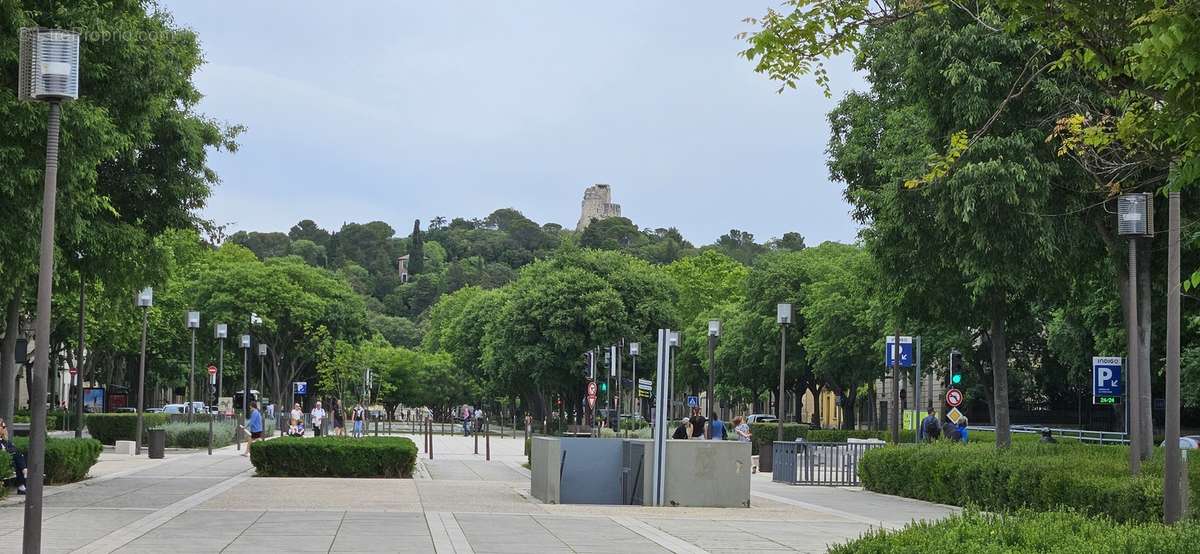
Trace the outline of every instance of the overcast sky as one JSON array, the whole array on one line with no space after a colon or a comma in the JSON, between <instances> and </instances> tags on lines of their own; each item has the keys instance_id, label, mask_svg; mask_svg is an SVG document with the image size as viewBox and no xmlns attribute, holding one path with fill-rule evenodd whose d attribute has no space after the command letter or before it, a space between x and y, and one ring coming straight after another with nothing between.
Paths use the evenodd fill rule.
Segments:
<instances>
[{"instance_id":1,"label":"overcast sky","mask_svg":"<svg viewBox=\"0 0 1200 554\"><path fill-rule=\"evenodd\" d=\"M732 228L750 231L761 241L797 230L812 244L825 240L853 241L856 231L838 185L829 182L823 154L828 133L824 115L833 105L810 80L783 95L736 53L743 45L733 35L749 28L742 18L761 15L772 2L671 1L341 2L298 0L162 0L179 24L199 32L207 63L196 78L207 116L247 126L238 154L218 154L211 162L223 179L203 215L236 230L285 230L305 217L333 230L348 221L384 220L406 236L415 218L483 217L497 208L514 207L535 221L575 226L584 188L594 183L609 183L624 214L641 227L678 227L692 243L707 244ZM842 62L831 64L836 98L863 82Z\"/></svg>"}]
</instances>

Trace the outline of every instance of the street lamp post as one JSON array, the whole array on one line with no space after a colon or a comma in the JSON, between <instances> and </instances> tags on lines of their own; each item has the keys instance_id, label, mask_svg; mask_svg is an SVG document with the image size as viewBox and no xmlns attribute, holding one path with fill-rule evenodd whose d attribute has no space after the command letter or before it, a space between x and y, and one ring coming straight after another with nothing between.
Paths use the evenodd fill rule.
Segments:
<instances>
[{"instance_id":1,"label":"street lamp post","mask_svg":"<svg viewBox=\"0 0 1200 554\"><path fill-rule=\"evenodd\" d=\"M639 343L634 342L629 344L629 351L632 361L632 380L634 389L634 393L631 402L631 411L637 414L641 415L640 404L640 386L637 378L636 367L637 357L639 353L640 347Z\"/></svg>"},{"instance_id":2,"label":"street lamp post","mask_svg":"<svg viewBox=\"0 0 1200 554\"><path fill-rule=\"evenodd\" d=\"M668 351L670 363L670 374L668 382L668 412L673 406L673 395L675 391L674 386L676 367L676 350L682 346L680 331L671 331L668 335Z\"/></svg>"},{"instance_id":3,"label":"street lamp post","mask_svg":"<svg viewBox=\"0 0 1200 554\"><path fill-rule=\"evenodd\" d=\"M196 332L200 325L200 313L197 311L187 311L186 327L191 331L191 350L186 414L187 412L188 424L193 422L195 383L194 377L195 367L195 356Z\"/></svg>"},{"instance_id":4,"label":"street lamp post","mask_svg":"<svg viewBox=\"0 0 1200 554\"><path fill-rule=\"evenodd\" d=\"M786 328L788 324L792 323L793 317L792 305L789 303L779 303L777 306L777 322L780 326L780 362L779 385L777 404L777 441L782 442L784 438L783 430L785 410L785 376L786 354Z\"/></svg>"},{"instance_id":5,"label":"street lamp post","mask_svg":"<svg viewBox=\"0 0 1200 554\"><path fill-rule=\"evenodd\" d=\"M708 322L708 363L709 367L708 384L706 392L706 400L707 416L711 418L715 411L713 404L715 381L715 350L720 333L721 324L719 320L713 319ZM706 432L706 439L712 439L712 428L710 419L710 424Z\"/></svg>"},{"instance_id":6,"label":"street lamp post","mask_svg":"<svg viewBox=\"0 0 1200 554\"><path fill-rule=\"evenodd\" d=\"M46 431L46 377L49 369L50 347L51 307L54 261L55 203L57 195L57 172L62 101L78 98L79 66L79 35L71 31L22 27L19 32L18 99L49 102L38 277L35 369L30 377L31 392L30 413L30 440L27 459L28 474L23 527L23 552L33 554L41 551L42 501Z\"/></svg>"},{"instance_id":7,"label":"street lamp post","mask_svg":"<svg viewBox=\"0 0 1200 554\"><path fill-rule=\"evenodd\" d=\"M80 274L79 321L79 338L75 372L72 376L72 386L76 393L76 403L75 408L77 419L75 429L75 438L82 438L82 434L84 422L83 391L83 374L85 350L85 288L82 264L83 258L82 253L76 252L80 265L79 270Z\"/></svg>"},{"instance_id":8,"label":"street lamp post","mask_svg":"<svg viewBox=\"0 0 1200 554\"><path fill-rule=\"evenodd\" d=\"M1140 472L1143 455L1147 454L1145 446L1147 438L1142 436L1147 426L1143 420L1150 408L1141 404L1150 402L1148 391L1151 383L1144 382L1139 351L1138 312L1139 300L1138 296L1137 239L1153 235L1153 195L1149 193L1122 194L1118 199L1118 235L1128 238L1128 301L1126 307L1126 320L1128 347L1127 380L1129 387L1127 411L1129 416L1130 471L1135 475Z\"/></svg>"},{"instance_id":9,"label":"street lamp post","mask_svg":"<svg viewBox=\"0 0 1200 554\"><path fill-rule=\"evenodd\" d=\"M153 291L152 287L147 287L138 294L136 301L138 307L142 308L143 314L139 368L138 391L138 399L135 441L135 455L140 455L141 447L141 438L143 430L143 419L145 400L145 372L146 350L148 323L148 312L153 303Z\"/></svg>"},{"instance_id":10,"label":"street lamp post","mask_svg":"<svg viewBox=\"0 0 1200 554\"><path fill-rule=\"evenodd\" d=\"M260 371L260 387L262 391L261 396L265 396L266 387L265 386L265 357L267 354L267 344L260 342L258 346L258 352ZM263 408L261 402L260 403L260 412Z\"/></svg>"},{"instance_id":11,"label":"street lamp post","mask_svg":"<svg viewBox=\"0 0 1200 554\"><path fill-rule=\"evenodd\" d=\"M217 323L214 329L214 337L219 341L218 371L216 375L216 383L213 392L213 401L215 406L219 403L220 395L222 390L223 374L223 365L224 357L223 352L224 342L228 337L228 325L223 323ZM210 422L214 416L210 413Z\"/></svg>"},{"instance_id":12,"label":"street lamp post","mask_svg":"<svg viewBox=\"0 0 1200 554\"><path fill-rule=\"evenodd\" d=\"M251 346L251 337L248 333L241 336L241 347L243 350L243 384L241 413L243 418L248 412L248 395L249 391L248 376L248 356ZM240 451L240 431L239 433L240 419L239 423L235 423L235 449Z\"/></svg>"}]
</instances>

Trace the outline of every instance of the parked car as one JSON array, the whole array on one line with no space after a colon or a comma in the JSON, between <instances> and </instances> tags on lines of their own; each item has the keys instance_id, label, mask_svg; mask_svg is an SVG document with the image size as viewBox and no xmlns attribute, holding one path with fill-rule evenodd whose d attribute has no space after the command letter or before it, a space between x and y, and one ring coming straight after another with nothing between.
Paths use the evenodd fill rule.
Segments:
<instances>
[{"instance_id":1,"label":"parked car","mask_svg":"<svg viewBox=\"0 0 1200 554\"><path fill-rule=\"evenodd\" d=\"M136 413L137 409L133 407L122 407L115 410L113 410L117 413Z\"/></svg>"},{"instance_id":2,"label":"parked car","mask_svg":"<svg viewBox=\"0 0 1200 554\"><path fill-rule=\"evenodd\" d=\"M747 417L747 423L768 423L777 422L778 420L776 416L768 414L752 414Z\"/></svg>"},{"instance_id":3,"label":"parked car","mask_svg":"<svg viewBox=\"0 0 1200 554\"><path fill-rule=\"evenodd\" d=\"M147 413L161 413L163 412L163 408L146 408L145 411Z\"/></svg>"},{"instance_id":4,"label":"parked car","mask_svg":"<svg viewBox=\"0 0 1200 554\"><path fill-rule=\"evenodd\" d=\"M161 412L169 414L184 414L188 413L188 405L185 403L179 403L177 404L168 404L162 407ZM205 407L203 402L196 401L192 403L192 407L193 413L205 413Z\"/></svg>"},{"instance_id":5,"label":"parked car","mask_svg":"<svg viewBox=\"0 0 1200 554\"><path fill-rule=\"evenodd\" d=\"M1187 450L1200 449L1200 435L1191 435L1187 436L1183 436L1179 437L1179 445L1180 449ZM1166 446L1164 440L1160 445L1160 447Z\"/></svg>"}]
</instances>

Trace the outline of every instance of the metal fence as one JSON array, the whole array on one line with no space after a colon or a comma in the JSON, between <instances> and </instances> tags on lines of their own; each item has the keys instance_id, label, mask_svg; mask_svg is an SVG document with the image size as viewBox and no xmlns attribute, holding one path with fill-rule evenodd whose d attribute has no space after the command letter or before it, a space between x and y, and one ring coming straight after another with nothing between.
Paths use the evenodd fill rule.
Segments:
<instances>
[{"instance_id":1,"label":"metal fence","mask_svg":"<svg viewBox=\"0 0 1200 554\"><path fill-rule=\"evenodd\" d=\"M872 443L841 443L789 442L775 442L772 450L773 460L773 481L797 485L846 486L856 486L860 484L858 472L860 460L866 451L884 445Z\"/></svg>"},{"instance_id":2,"label":"metal fence","mask_svg":"<svg viewBox=\"0 0 1200 554\"><path fill-rule=\"evenodd\" d=\"M1027 425L1012 425L1009 430L1015 434L1042 434L1047 428L1055 438L1074 439L1084 443L1108 445L1128 444L1128 435L1123 432L1114 432L1064 428L1048 428L1043 426ZM995 426L968 426L968 430L995 432Z\"/></svg>"}]
</instances>

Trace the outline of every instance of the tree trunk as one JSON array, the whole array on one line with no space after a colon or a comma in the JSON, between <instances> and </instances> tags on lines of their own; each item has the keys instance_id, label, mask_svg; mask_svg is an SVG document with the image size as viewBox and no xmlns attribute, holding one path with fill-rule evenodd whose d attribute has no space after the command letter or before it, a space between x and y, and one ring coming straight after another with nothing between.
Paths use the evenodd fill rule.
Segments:
<instances>
[{"instance_id":1,"label":"tree trunk","mask_svg":"<svg viewBox=\"0 0 1200 554\"><path fill-rule=\"evenodd\" d=\"M823 428L822 413L821 391L825 388L818 383L814 382L810 384L809 390L812 392L814 399L813 405L812 426L815 428Z\"/></svg>"},{"instance_id":2,"label":"tree trunk","mask_svg":"<svg viewBox=\"0 0 1200 554\"><path fill-rule=\"evenodd\" d=\"M1138 270L1139 306L1138 315L1139 339L1139 363L1141 411L1141 435L1139 439L1142 449L1140 453L1143 460L1148 459L1153 451L1152 384L1151 355L1152 307L1151 284L1151 266L1152 250L1149 246L1149 241L1141 238L1139 248Z\"/></svg>"},{"instance_id":3,"label":"tree trunk","mask_svg":"<svg viewBox=\"0 0 1200 554\"><path fill-rule=\"evenodd\" d=\"M802 411L804 402L803 399L805 387L803 382L797 382L795 389L793 391L794 395L793 404L795 416L794 417L794 422L798 423L802 423Z\"/></svg>"},{"instance_id":4,"label":"tree trunk","mask_svg":"<svg viewBox=\"0 0 1200 554\"><path fill-rule=\"evenodd\" d=\"M852 383L851 386L845 391L841 397L843 399L842 406L842 416L841 429L855 429L857 424L857 415L855 411L856 405L856 388Z\"/></svg>"},{"instance_id":5,"label":"tree trunk","mask_svg":"<svg viewBox=\"0 0 1200 554\"><path fill-rule=\"evenodd\" d=\"M21 296L19 290L14 292L7 305L5 316L5 333L3 342L0 348L0 416L7 422L12 423L16 400L16 376L15 353L16 341L20 332L20 304Z\"/></svg>"},{"instance_id":6,"label":"tree trunk","mask_svg":"<svg viewBox=\"0 0 1200 554\"><path fill-rule=\"evenodd\" d=\"M991 341L991 354L993 371L994 408L995 414L994 423L996 430L996 448L1008 448L1011 443L1009 420L1009 405L1007 375L1008 365L1006 343L1005 313L1002 303L994 301L992 310L990 335Z\"/></svg>"}]
</instances>

